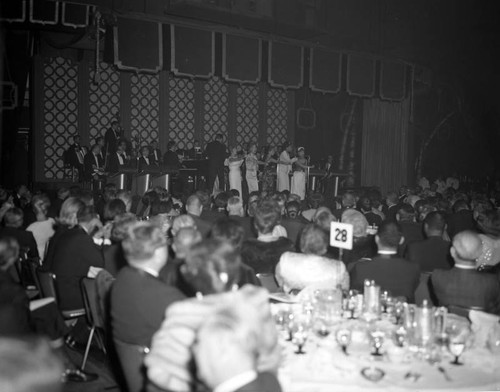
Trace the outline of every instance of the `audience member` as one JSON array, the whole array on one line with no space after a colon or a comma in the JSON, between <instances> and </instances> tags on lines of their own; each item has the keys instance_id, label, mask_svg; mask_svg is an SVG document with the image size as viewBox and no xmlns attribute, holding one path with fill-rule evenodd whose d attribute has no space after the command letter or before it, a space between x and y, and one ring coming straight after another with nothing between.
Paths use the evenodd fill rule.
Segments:
<instances>
[{"instance_id":1,"label":"audience member","mask_svg":"<svg viewBox=\"0 0 500 392\"><path fill-rule=\"evenodd\" d=\"M39 257L37 244L32 232L22 229L24 214L20 208L14 207L7 210L4 216L4 227L0 227L0 238L11 237L16 239L20 246L21 252L26 253L28 257L32 258Z\"/></svg>"},{"instance_id":2,"label":"audience member","mask_svg":"<svg viewBox=\"0 0 500 392\"><path fill-rule=\"evenodd\" d=\"M353 209L347 209L342 215L341 219L342 223L352 224L353 228L353 246L351 250L344 249L342 255L342 260L347 267L350 268L350 264L360 259L372 257L375 253L373 236L368 233L368 223L364 215L358 211Z\"/></svg>"},{"instance_id":3,"label":"audience member","mask_svg":"<svg viewBox=\"0 0 500 392\"><path fill-rule=\"evenodd\" d=\"M419 266L409 261L397 256L398 245L402 243L404 239L398 223L386 221L380 226L375 239L378 249L378 254L371 259L362 259L355 263L350 271L351 283L351 289L363 291L364 283L365 279L372 280L384 290L388 290L394 296L404 296L410 302L414 302L414 293L420 279L420 273Z\"/></svg>"},{"instance_id":4,"label":"audience member","mask_svg":"<svg viewBox=\"0 0 500 392\"><path fill-rule=\"evenodd\" d=\"M287 238L273 236L273 230L278 223L280 218L280 211L278 203L273 200L265 200L260 202L255 211L254 226L258 234L257 239L247 239L243 244L241 252L243 262L253 268L256 273L273 273L276 265L282 253L294 250L294 244Z\"/></svg>"},{"instance_id":5,"label":"audience member","mask_svg":"<svg viewBox=\"0 0 500 392\"><path fill-rule=\"evenodd\" d=\"M194 220L196 227L200 232L204 238L207 238L209 233L211 229L211 225L204 220L200 218L203 210L203 206L202 202L200 198L197 194L194 194L189 197L186 202L186 210L187 214L191 216Z\"/></svg>"},{"instance_id":6,"label":"audience member","mask_svg":"<svg viewBox=\"0 0 500 392\"><path fill-rule=\"evenodd\" d=\"M476 231L476 223L474 220L473 214L465 200L457 200L453 205L452 209L453 213L448 216L447 221L447 231L449 238L453 238L458 233L465 230Z\"/></svg>"},{"instance_id":7,"label":"audience member","mask_svg":"<svg viewBox=\"0 0 500 392\"><path fill-rule=\"evenodd\" d=\"M240 223L244 230L245 234L244 239L251 238L255 238L255 234L253 228L252 220L250 216L245 216L245 211L243 205L242 199L240 197L236 197L232 196L228 201L227 209L229 217L234 220Z\"/></svg>"},{"instance_id":8,"label":"audience member","mask_svg":"<svg viewBox=\"0 0 500 392\"><path fill-rule=\"evenodd\" d=\"M425 240L414 242L408 245L406 256L409 260L418 264L422 272L431 272L436 269L450 269L452 265L450 250L450 243L442 238L446 228L446 218L444 214L439 212L431 212L426 217L424 221L424 231L427 238Z\"/></svg>"},{"instance_id":9,"label":"audience member","mask_svg":"<svg viewBox=\"0 0 500 392\"><path fill-rule=\"evenodd\" d=\"M431 276L431 288L440 306L448 306L453 305L468 308L475 308L492 313L499 313L500 289L500 283L496 275L476 271L476 260L481 256L482 250L482 244L481 239L478 234L471 231L462 231L453 238L452 246L450 251L455 263L453 268L448 270L436 269Z\"/></svg>"},{"instance_id":10,"label":"audience member","mask_svg":"<svg viewBox=\"0 0 500 392\"><path fill-rule=\"evenodd\" d=\"M103 246L104 269L109 272L113 277L117 276L118 272L127 264L121 243L127 237L128 231L130 226L137 222L137 218L132 213L125 213L115 217L113 221L110 233L110 238L111 244Z\"/></svg>"},{"instance_id":11,"label":"audience member","mask_svg":"<svg viewBox=\"0 0 500 392\"><path fill-rule=\"evenodd\" d=\"M415 212L414 208L410 205L406 203L400 203L398 206L398 210L396 215L396 219L402 231L404 242L400 245L399 250L399 255L404 255L406 251L407 246L412 243L423 240L423 228L421 223L417 223L415 217Z\"/></svg>"}]
</instances>

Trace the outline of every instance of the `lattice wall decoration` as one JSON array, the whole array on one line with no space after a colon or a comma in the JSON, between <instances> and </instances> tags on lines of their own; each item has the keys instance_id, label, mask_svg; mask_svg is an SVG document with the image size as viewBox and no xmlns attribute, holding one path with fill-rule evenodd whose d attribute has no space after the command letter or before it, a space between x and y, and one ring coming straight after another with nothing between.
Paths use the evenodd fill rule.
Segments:
<instances>
[{"instance_id":1,"label":"lattice wall decoration","mask_svg":"<svg viewBox=\"0 0 500 392\"><path fill-rule=\"evenodd\" d=\"M193 147L193 142L195 138L194 96L194 82L188 79L178 78L171 76L169 80L169 140L175 141L179 149L189 149Z\"/></svg>"},{"instance_id":2,"label":"lattice wall decoration","mask_svg":"<svg viewBox=\"0 0 500 392\"><path fill-rule=\"evenodd\" d=\"M228 89L226 84L218 77L213 77L204 84L204 117L203 121L204 137L205 144L206 143L213 141L216 134L221 133L227 142L228 131L227 127L228 119Z\"/></svg>"},{"instance_id":3,"label":"lattice wall decoration","mask_svg":"<svg viewBox=\"0 0 500 392\"><path fill-rule=\"evenodd\" d=\"M159 137L159 76L142 74L138 75L133 74L131 78L131 130L132 136L139 135L141 145L148 144L153 140L158 141Z\"/></svg>"},{"instance_id":4,"label":"lattice wall decoration","mask_svg":"<svg viewBox=\"0 0 500 392\"><path fill-rule=\"evenodd\" d=\"M112 119L115 119L120 109L120 74L115 70L114 66L106 63L100 63L100 82L97 86L93 83L94 77L94 68L92 67L90 71L89 106L89 137L92 145L94 139L99 136L104 136L105 132L110 127Z\"/></svg>"},{"instance_id":5,"label":"lattice wall decoration","mask_svg":"<svg viewBox=\"0 0 500 392\"><path fill-rule=\"evenodd\" d=\"M237 145L246 148L249 143L258 141L259 119L259 88L256 86L252 86L242 85L237 88L236 113L236 139Z\"/></svg>"},{"instance_id":6,"label":"lattice wall decoration","mask_svg":"<svg viewBox=\"0 0 500 392\"><path fill-rule=\"evenodd\" d=\"M270 88L267 93L267 144L278 147L282 145L284 141L288 139L287 124L287 94L285 90Z\"/></svg>"},{"instance_id":7,"label":"lattice wall decoration","mask_svg":"<svg viewBox=\"0 0 500 392\"><path fill-rule=\"evenodd\" d=\"M78 90L78 72L77 65L66 59L59 57L46 59L44 63L44 107L43 111L44 121L44 177L47 179L62 179L69 175L69 170L65 173L63 158L63 153L70 145L72 136L77 133Z\"/></svg>"}]
</instances>

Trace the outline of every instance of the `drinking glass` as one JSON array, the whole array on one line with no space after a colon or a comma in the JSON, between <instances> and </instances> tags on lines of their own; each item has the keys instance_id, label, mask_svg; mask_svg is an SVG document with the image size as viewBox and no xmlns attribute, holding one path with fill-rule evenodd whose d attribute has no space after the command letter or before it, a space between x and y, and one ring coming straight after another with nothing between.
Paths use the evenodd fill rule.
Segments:
<instances>
[{"instance_id":1,"label":"drinking glass","mask_svg":"<svg viewBox=\"0 0 500 392\"><path fill-rule=\"evenodd\" d=\"M449 334L448 343L448 349L450 353L454 356L454 360L450 364L456 365L460 365L464 364L458 360L466 348L467 341L469 336L469 329L466 327L453 324L448 330L448 336Z\"/></svg>"},{"instance_id":2,"label":"drinking glass","mask_svg":"<svg viewBox=\"0 0 500 392\"><path fill-rule=\"evenodd\" d=\"M406 329L402 326L401 326L395 330L393 334L393 339L396 346L400 347L404 347L404 346L407 342L407 333Z\"/></svg>"},{"instance_id":3,"label":"drinking glass","mask_svg":"<svg viewBox=\"0 0 500 392\"><path fill-rule=\"evenodd\" d=\"M309 330L307 323L300 319L296 319L293 323L291 327L290 332L292 343L297 346L296 354L305 354L303 348L308 338Z\"/></svg>"},{"instance_id":4,"label":"drinking glass","mask_svg":"<svg viewBox=\"0 0 500 392\"><path fill-rule=\"evenodd\" d=\"M404 305L406 301L407 300L403 297L398 297L394 298L394 313L396 324L398 325L400 324L404 314Z\"/></svg>"},{"instance_id":5,"label":"drinking glass","mask_svg":"<svg viewBox=\"0 0 500 392\"><path fill-rule=\"evenodd\" d=\"M348 355L347 348L349 345L351 341L352 333L350 329L344 328L342 328L336 331L336 338L337 342L341 347L342 350L345 355Z\"/></svg>"},{"instance_id":6,"label":"drinking glass","mask_svg":"<svg viewBox=\"0 0 500 392\"><path fill-rule=\"evenodd\" d=\"M349 290L347 294L347 296L346 305L344 310L349 314L349 319L354 319L355 317L355 313L357 306L357 299L359 292L360 291L354 290Z\"/></svg>"},{"instance_id":7,"label":"drinking glass","mask_svg":"<svg viewBox=\"0 0 500 392\"><path fill-rule=\"evenodd\" d=\"M384 341L385 335L385 333L381 330L376 327L373 327L369 329L369 335L374 351L372 354L374 356L382 356L381 349Z\"/></svg>"}]
</instances>

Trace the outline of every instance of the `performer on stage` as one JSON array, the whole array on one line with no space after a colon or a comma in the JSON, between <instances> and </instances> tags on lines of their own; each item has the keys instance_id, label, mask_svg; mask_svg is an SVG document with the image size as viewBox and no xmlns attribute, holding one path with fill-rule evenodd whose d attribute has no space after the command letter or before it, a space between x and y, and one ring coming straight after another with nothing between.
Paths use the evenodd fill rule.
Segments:
<instances>
[{"instance_id":1,"label":"performer on stage","mask_svg":"<svg viewBox=\"0 0 500 392\"><path fill-rule=\"evenodd\" d=\"M272 146L269 146L264 153L263 158L264 156L264 168L262 176L262 190L265 192L270 192L275 190L276 188L274 184L275 179L276 175L276 165L278 161L276 154L276 148Z\"/></svg>"},{"instance_id":2,"label":"performer on stage","mask_svg":"<svg viewBox=\"0 0 500 392\"><path fill-rule=\"evenodd\" d=\"M104 170L104 166L99 156L101 148L98 144L94 144L91 149L91 153L85 155L84 159L84 163L85 177L87 181L94 180L100 180L104 179L105 174Z\"/></svg>"},{"instance_id":3,"label":"performer on stage","mask_svg":"<svg viewBox=\"0 0 500 392\"><path fill-rule=\"evenodd\" d=\"M289 174L292 169L292 165L298 158L291 158L289 154L293 151L291 145L289 142L285 142L282 147L282 151L279 158L277 172L277 188L279 192L286 190L290 191L290 185Z\"/></svg>"},{"instance_id":4,"label":"performer on stage","mask_svg":"<svg viewBox=\"0 0 500 392\"><path fill-rule=\"evenodd\" d=\"M158 147L158 143L156 140L152 140L150 144L150 153L151 151L150 160L157 166L161 166L162 161L162 157L160 149Z\"/></svg>"},{"instance_id":5,"label":"performer on stage","mask_svg":"<svg viewBox=\"0 0 500 392\"><path fill-rule=\"evenodd\" d=\"M80 145L80 136L76 134L73 138L73 143L67 151L67 155L68 163L77 169L80 182L84 180L84 158L88 151L86 147Z\"/></svg>"},{"instance_id":6,"label":"performer on stage","mask_svg":"<svg viewBox=\"0 0 500 392\"><path fill-rule=\"evenodd\" d=\"M231 154L225 161L225 166L229 167L229 181L230 189L238 190L241 198L242 195L242 185L241 166L244 160L244 158L238 155L238 147L231 147Z\"/></svg>"},{"instance_id":7,"label":"performer on stage","mask_svg":"<svg viewBox=\"0 0 500 392\"><path fill-rule=\"evenodd\" d=\"M121 172L124 168L128 167L129 162L131 158L128 156L126 151L127 145L125 141L119 141L116 152L108 157L107 168L108 172L113 173Z\"/></svg>"},{"instance_id":8,"label":"performer on stage","mask_svg":"<svg viewBox=\"0 0 500 392\"><path fill-rule=\"evenodd\" d=\"M154 164L154 163L150 158L150 152L149 147L145 146L144 145L141 149L141 156L138 161L138 173L145 172L159 171L159 167Z\"/></svg>"},{"instance_id":9,"label":"performer on stage","mask_svg":"<svg viewBox=\"0 0 500 392\"><path fill-rule=\"evenodd\" d=\"M181 162L177 153L178 152L174 150L176 145L175 141L172 140L168 142L167 147L167 151L164 156L163 158L163 162L167 170L172 171L178 171L181 167Z\"/></svg>"},{"instance_id":10,"label":"performer on stage","mask_svg":"<svg viewBox=\"0 0 500 392\"><path fill-rule=\"evenodd\" d=\"M104 155L110 155L116 153L118 145L118 142L120 138L120 131L118 121L115 120L111 122L111 127L106 131L104 141Z\"/></svg>"},{"instance_id":11,"label":"performer on stage","mask_svg":"<svg viewBox=\"0 0 500 392\"><path fill-rule=\"evenodd\" d=\"M205 152L207 157L209 161L208 166L208 190L210 194L213 191L216 178L218 178L218 189L223 190L225 189L224 169L224 165L225 159L227 155L226 151L226 147L223 143L223 138L222 134L217 134L214 141L210 142L207 146Z\"/></svg>"},{"instance_id":12,"label":"performer on stage","mask_svg":"<svg viewBox=\"0 0 500 392\"><path fill-rule=\"evenodd\" d=\"M248 153L245 158L246 174L246 180L248 187L248 192L251 193L255 191L259 191L258 179L257 177L258 167L259 163L264 163L259 161L256 154L257 150L257 146L256 143L250 143Z\"/></svg>"},{"instance_id":13,"label":"performer on stage","mask_svg":"<svg viewBox=\"0 0 500 392\"><path fill-rule=\"evenodd\" d=\"M333 195L335 186L334 183L333 172L334 174L334 166L333 157L332 155L328 155L327 160L324 167L325 173L323 177L321 179L322 190L324 194L329 195L327 196Z\"/></svg>"},{"instance_id":14,"label":"performer on stage","mask_svg":"<svg viewBox=\"0 0 500 392\"><path fill-rule=\"evenodd\" d=\"M306 186L306 173L307 169L313 168L315 166L309 166L306 158L305 157L305 150L303 147L299 147L297 151L297 156L296 160L294 164L294 170L292 180L291 190L291 194L295 194L299 196L301 200L305 200Z\"/></svg>"}]
</instances>

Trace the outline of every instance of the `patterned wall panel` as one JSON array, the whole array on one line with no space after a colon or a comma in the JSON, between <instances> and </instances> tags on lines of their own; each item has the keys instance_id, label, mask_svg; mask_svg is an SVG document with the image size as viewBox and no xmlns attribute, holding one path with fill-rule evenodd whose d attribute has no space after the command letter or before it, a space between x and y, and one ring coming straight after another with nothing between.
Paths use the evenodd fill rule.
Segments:
<instances>
[{"instance_id":1,"label":"patterned wall panel","mask_svg":"<svg viewBox=\"0 0 500 392\"><path fill-rule=\"evenodd\" d=\"M69 147L73 135L77 134L78 92L78 72L77 65L66 59L59 57L55 58L47 58L44 63L44 106L43 110L44 126L44 178L53 180L65 178L70 173L65 173L64 167L63 156L64 151Z\"/></svg>"},{"instance_id":2,"label":"patterned wall panel","mask_svg":"<svg viewBox=\"0 0 500 392\"><path fill-rule=\"evenodd\" d=\"M135 74L131 76L131 129L132 137L138 134L140 141L140 145L148 144L153 140L158 141L159 137L159 75L148 75L144 74L138 75Z\"/></svg>"},{"instance_id":3,"label":"patterned wall panel","mask_svg":"<svg viewBox=\"0 0 500 392\"><path fill-rule=\"evenodd\" d=\"M227 127L228 119L228 89L226 84L218 77L213 77L204 84L204 116L203 120L204 142L207 143L213 140L216 134L220 133L224 135L225 139L227 140L228 131Z\"/></svg>"},{"instance_id":4,"label":"patterned wall panel","mask_svg":"<svg viewBox=\"0 0 500 392\"><path fill-rule=\"evenodd\" d=\"M100 68L100 83L97 85L93 83L95 73L93 65L91 67L90 74L89 101L89 137L91 144L96 137L104 135L106 131L110 126L111 122L116 116L120 109L120 74L115 70L114 66L106 63L101 63Z\"/></svg>"},{"instance_id":5,"label":"patterned wall panel","mask_svg":"<svg viewBox=\"0 0 500 392\"><path fill-rule=\"evenodd\" d=\"M195 90L193 81L187 79L177 78L170 76L169 81L169 140L176 141L178 149L188 149L193 147L193 142L195 138L195 114L194 96Z\"/></svg>"},{"instance_id":6,"label":"patterned wall panel","mask_svg":"<svg viewBox=\"0 0 500 392\"><path fill-rule=\"evenodd\" d=\"M280 146L284 141L288 139L287 124L287 94L285 90L277 89L269 89L267 93L267 142L269 145Z\"/></svg>"},{"instance_id":7,"label":"patterned wall panel","mask_svg":"<svg viewBox=\"0 0 500 392\"><path fill-rule=\"evenodd\" d=\"M258 142L259 120L259 87L242 85L237 88L236 111L236 140L238 145L246 149L249 142Z\"/></svg>"}]
</instances>

